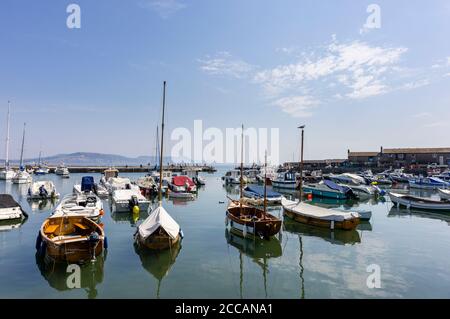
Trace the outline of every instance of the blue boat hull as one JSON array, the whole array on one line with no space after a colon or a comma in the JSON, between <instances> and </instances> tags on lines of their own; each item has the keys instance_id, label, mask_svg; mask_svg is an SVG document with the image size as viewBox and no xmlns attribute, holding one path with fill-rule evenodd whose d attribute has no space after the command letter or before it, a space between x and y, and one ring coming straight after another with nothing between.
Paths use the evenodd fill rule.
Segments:
<instances>
[{"instance_id":1,"label":"blue boat hull","mask_svg":"<svg viewBox=\"0 0 450 319\"><path fill-rule=\"evenodd\" d=\"M306 193L312 193L314 197L315 196L327 198L340 199L347 199L347 198L346 194L340 193L338 192L326 191L314 189L315 188L304 187L303 190Z\"/></svg>"}]
</instances>

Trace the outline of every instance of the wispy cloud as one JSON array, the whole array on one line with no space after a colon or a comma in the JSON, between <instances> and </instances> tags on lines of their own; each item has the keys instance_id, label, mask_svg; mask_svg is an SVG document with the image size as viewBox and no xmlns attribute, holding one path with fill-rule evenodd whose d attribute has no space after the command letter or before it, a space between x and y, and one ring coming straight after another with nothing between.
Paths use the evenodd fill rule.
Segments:
<instances>
[{"instance_id":1,"label":"wispy cloud","mask_svg":"<svg viewBox=\"0 0 450 319\"><path fill-rule=\"evenodd\" d=\"M423 125L423 127L428 128L429 128L446 127L450 125L450 123L447 121L438 121L434 122Z\"/></svg>"},{"instance_id":2,"label":"wispy cloud","mask_svg":"<svg viewBox=\"0 0 450 319\"><path fill-rule=\"evenodd\" d=\"M433 115L429 112L423 112L419 113L412 115L413 118L428 118L432 116Z\"/></svg>"},{"instance_id":3,"label":"wispy cloud","mask_svg":"<svg viewBox=\"0 0 450 319\"><path fill-rule=\"evenodd\" d=\"M219 75L230 76L234 78L243 78L249 75L256 67L240 59L235 58L228 52L220 52L213 56L207 56L203 59L198 60L201 64L200 69L209 74L215 75Z\"/></svg>"},{"instance_id":4,"label":"wispy cloud","mask_svg":"<svg viewBox=\"0 0 450 319\"><path fill-rule=\"evenodd\" d=\"M321 104L331 103L335 101L354 100L361 100L401 90L412 90L429 85L438 78L442 78L444 72L448 73L445 65L450 63L450 57L435 61L434 67L410 68L405 66L404 58L409 49L402 46L374 45L358 40L339 42L333 34L332 40L324 45L303 52L295 46L277 47L276 52L290 56L290 62L269 67L257 67L239 58L233 56L228 52L222 52L199 61L201 70L209 74L215 75L228 76L235 78L244 78L259 86L270 104L277 106L284 112L296 117L311 116L313 108Z\"/></svg>"},{"instance_id":5,"label":"wispy cloud","mask_svg":"<svg viewBox=\"0 0 450 319\"><path fill-rule=\"evenodd\" d=\"M149 9L155 11L161 18L165 19L169 17L175 13L183 9L187 6L186 4L177 0L142 0L137 3L142 8Z\"/></svg>"},{"instance_id":6,"label":"wispy cloud","mask_svg":"<svg viewBox=\"0 0 450 319\"><path fill-rule=\"evenodd\" d=\"M320 103L311 96L290 96L286 97L276 100L273 104L279 107L282 111L291 115L294 117L308 117L312 115L312 109Z\"/></svg>"}]
</instances>

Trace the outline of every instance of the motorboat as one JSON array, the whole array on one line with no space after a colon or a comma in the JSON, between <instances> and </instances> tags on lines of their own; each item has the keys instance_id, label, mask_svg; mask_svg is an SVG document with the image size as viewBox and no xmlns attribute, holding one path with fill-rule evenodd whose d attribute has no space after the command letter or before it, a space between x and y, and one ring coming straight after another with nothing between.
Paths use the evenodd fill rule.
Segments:
<instances>
[{"instance_id":1,"label":"motorboat","mask_svg":"<svg viewBox=\"0 0 450 319\"><path fill-rule=\"evenodd\" d=\"M333 181L337 183L341 183L349 185L364 185L366 184L366 180L362 177L356 174L346 173L342 173L344 174L331 174L327 177Z\"/></svg>"},{"instance_id":2,"label":"motorboat","mask_svg":"<svg viewBox=\"0 0 450 319\"><path fill-rule=\"evenodd\" d=\"M427 189L450 188L450 183L440 179L441 178L433 177L418 177L420 178L410 180L409 183L410 188Z\"/></svg>"},{"instance_id":3,"label":"motorboat","mask_svg":"<svg viewBox=\"0 0 450 319\"><path fill-rule=\"evenodd\" d=\"M243 190L243 196L250 199L257 200L256 203L260 203L263 204L264 198L264 188L263 186L255 185L247 185ZM268 205L279 205L281 204L281 200L283 196L279 193L272 190L266 190L266 201Z\"/></svg>"},{"instance_id":4,"label":"motorboat","mask_svg":"<svg viewBox=\"0 0 450 319\"><path fill-rule=\"evenodd\" d=\"M450 200L450 190L444 189L440 189L439 187L438 192L439 192L439 196L443 199L445 199Z\"/></svg>"},{"instance_id":5,"label":"motorboat","mask_svg":"<svg viewBox=\"0 0 450 319\"><path fill-rule=\"evenodd\" d=\"M432 177L436 177L447 182L450 182L450 170L445 170L445 171L437 175L435 175Z\"/></svg>"},{"instance_id":6,"label":"motorboat","mask_svg":"<svg viewBox=\"0 0 450 319\"><path fill-rule=\"evenodd\" d=\"M55 170L55 174L64 177L69 177L70 173L69 169L63 164L60 164Z\"/></svg>"},{"instance_id":7,"label":"motorboat","mask_svg":"<svg viewBox=\"0 0 450 319\"><path fill-rule=\"evenodd\" d=\"M102 198L110 196L109 195L108 191L103 185L97 184L95 183L94 178L93 176L83 176L82 179L81 184L75 184L73 188L73 194L81 195L82 194L88 194L92 193Z\"/></svg>"},{"instance_id":8,"label":"motorboat","mask_svg":"<svg viewBox=\"0 0 450 319\"><path fill-rule=\"evenodd\" d=\"M283 198L282 203L285 215L294 220L300 223L332 229L354 230L360 222L360 215L356 212L346 212L333 209L320 207L307 203L294 201Z\"/></svg>"},{"instance_id":9,"label":"motorboat","mask_svg":"<svg viewBox=\"0 0 450 319\"><path fill-rule=\"evenodd\" d=\"M113 212L132 212L137 214L141 211L148 211L150 205L150 201L141 194L139 190L133 189L118 189L113 191L112 196L112 208Z\"/></svg>"},{"instance_id":10,"label":"motorboat","mask_svg":"<svg viewBox=\"0 0 450 319\"><path fill-rule=\"evenodd\" d=\"M136 182L136 184L139 188L143 194L150 196L156 194L158 186L157 185L154 178L150 175L145 175L147 176L140 177Z\"/></svg>"},{"instance_id":11,"label":"motorboat","mask_svg":"<svg viewBox=\"0 0 450 319\"><path fill-rule=\"evenodd\" d=\"M35 168L34 174L37 175L45 175L49 173L49 168L45 166L39 166L36 170Z\"/></svg>"},{"instance_id":12,"label":"motorboat","mask_svg":"<svg viewBox=\"0 0 450 319\"><path fill-rule=\"evenodd\" d=\"M450 211L450 201L445 199L446 200L437 200L429 198L420 197L407 194L402 194L391 192L389 192L389 196L391 200L397 207L402 206L407 208L407 209L411 208L420 209L433 210Z\"/></svg>"},{"instance_id":13,"label":"motorboat","mask_svg":"<svg viewBox=\"0 0 450 319\"><path fill-rule=\"evenodd\" d=\"M61 195L56 191L56 187L52 181L38 181L36 182L35 182L29 187L28 192L28 199L33 200L48 199L52 199L57 198Z\"/></svg>"},{"instance_id":14,"label":"motorboat","mask_svg":"<svg viewBox=\"0 0 450 319\"><path fill-rule=\"evenodd\" d=\"M52 216L44 221L40 229L38 237L36 241L36 249L39 255L44 255L58 262L77 263L83 263L94 260L107 248L107 241L102 227L90 219L82 216L66 215L62 216Z\"/></svg>"},{"instance_id":15,"label":"motorboat","mask_svg":"<svg viewBox=\"0 0 450 319\"><path fill-rule=\"evenodd\" d=\"M65 196L52 214L52 217L71 216L80 217L80 216L88 218L94 221L99 221L104 214L103 205L102 201L95 194L89 193L91 194L80 194L76 195L72 194Z\"/></svg>"},{"instance_id":16,"label":"motorboat","mask_svg":"<svg viewBox=\"0 0 450 319\"><path fill-rule=\"evenodd\" d=\"M33 180L31 175L25 171L21 171L19 170L14 176L11 181L15 184L27 184L32 183L32 179Z\"/></svg>"},{"instance_id":17,"label":"motorboat","mask_svg":"<svg viewBox=\"0 0 450 319\"><path fill-rule=\"evenodd\" d=\"M5 166L6 167L1 170L0 171L0 180L12 180L16 173L13 169L10 168Z\"/></svg>"},{"instance_id":18,"label":"motorboat","mask_svg":"<svg viewBox=\"0 0 450 319\"><path fill-rule=\"evenodd\" d=\"M109 178L105 185L110 195L112 195L113 192L117 190L126 190L126 189L139 191L139 187L137 185L133 184L129 178L119 177L111 177L113 178Z\"/></svg>"},{"instance_id":19,"label":"motorboat","mask_svg":"<svg viewBox=\"0 0 450 319\"><path fill-rule=\"evenodd\" d=\"M406 174L403 169L394 169L392 172L388 173L389 177L393 182L400 183L409 183L409 180L413 178L413 175L411 174Z\"/></svg>"},{"instance_id":20,"label":"motorboat","mask_svg":"<svg viewBox=\"0 0 450 319\"><path fill-rule=\"evenodd\" d=\"M257 183L259 180L258 175L260 174L260 170L255 168L252 168L244 170L244 175L246 179L247 183Z\"/></svg>"},{"instance_id":21,"label":"motorboat","mask_svg":"<svg viewBox=\"0 0 450 319\"><path fill-rule=\"evenodd\" d=\"M271 183L274 188L287 189L293 190L297 189L298 185L298 182L296 177L297 173L289 171L284 171L286 172L280 172L275 179L272 180Z\"/></svg>"},{"instance_id":22,"label":"motorboat","mask_svg":"<svg viewBox=\"0 0 450 319\"><path fill-rule=\"evenodd\" d=\"M12 196L8 194L0 194L0 221L11 220L20 219L27 216L20 205L16 202Z\"/></svg>"},{"instance_id":23,"label":"motorboat","mask_svg":"<svg viewBox=\"0 0 450 319\"><path fill-rule=\"evenodd\" d=\"M304 193L310 193L314 196L329 198L339 199L343 199L352 198L356 197L351 188L346 186L339 185L329 180L324 180L320 182L313 184L307 184L303 185L303 189Z\"/></svg>"},{"instance_id":24,"label":"motorboat","mask_svg":"<svg viewBox=\"0 0 450 319\"><path fill-rule=\"evenodd\" d=\"M195 184L192 179L187 176L183 175L180 176L176 176L172 177L172 181L169 185L170 190L173 192L185 192L194 193L198 190Z\"/></svg>"},{"instance_id":25,"label":"motorboat","mask_svg":"<svg viewBox=\"0 0 450 319\"><path fill-rule=\"evenodd\" d=\"M240 170L229 170L231 171L227 171L225 175L221 178L224 180L225 184L236 184L234 185L240 184L241 180L241 174ZM247 183L247 179L245 175L244 174L242 179L243 183Z\"/></svg>"},{"instance_id":26,"label":"motorboat","mask_svg":"<svg viewBox=\"0 0 450 319\"><path fill-rule=\"evenodd\" d=\"M109 168L105 170L104 169L102 178L100 180L100 184L101 184L107 188L107 184L110 178L116 178L119 176L119 172L117 169L113 168Z\"/></svg>"},{"instance_id":27,"label":"motorboat","mask_svg":"<svg viewBox=\"0 0 450 319\"><path fill-rule=\"evenodd\" d=\"M181 176L187 176L198 186L202 186L206 184L206 180L201 176L199 174L199 170L197 169L192 169L190 170L184 170L181 172Z\"/></svg>"},{"instance_id":28,"label":"motorboat","mask_svg":"<svg viewBox=\"0 0 450 319\"><path fill-rule=\"evenodd\" d=\"M359 198L361 199L365 198L369 198L380 195L384 195L386 193L385 192L374 185L357 185L341 184L337 184L341 186L350 188L355 195Z\"/></svg>"},{"instance_id":29,"label":"motorboat","mask_svg":"<svg viewBox=\"0 0 450 319\"><path fill-rule=\"evenodd\" d=\"M264 181L265 175L267 179L271 181L276 179L278 175L277 170L278 170L277 167L273 166L269 166L265 167L264 166L260 168L259 172L256 177L258 182L263 183Z\"/></svg>"}]
</instances>

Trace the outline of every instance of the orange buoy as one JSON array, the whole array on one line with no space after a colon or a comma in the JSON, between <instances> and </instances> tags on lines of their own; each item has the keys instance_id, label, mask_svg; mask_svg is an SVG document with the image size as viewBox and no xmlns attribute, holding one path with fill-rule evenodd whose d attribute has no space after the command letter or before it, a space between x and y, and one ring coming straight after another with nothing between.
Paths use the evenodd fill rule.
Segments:
<instances>
[{"instance_id":1,"label":"orange buoy","mask_svg":"<svg viewBox=\"0 0 450 319\"><path fill-rule=\"evenodd\" d=\"M104 211L102 208L100 211L100 215L103 216L104 215Z\"/></svg>"},{"instance_id":2,"label":"orange buoy","mask_svg":"<svg viewBox=\"0 0 450 319\"><path fill-rule=\"evenodd\" d=\"M308 193L307 196L307 198L308 200L312 200L313 196L313 194L312 193Z\"/></svg>"}]
</instances>

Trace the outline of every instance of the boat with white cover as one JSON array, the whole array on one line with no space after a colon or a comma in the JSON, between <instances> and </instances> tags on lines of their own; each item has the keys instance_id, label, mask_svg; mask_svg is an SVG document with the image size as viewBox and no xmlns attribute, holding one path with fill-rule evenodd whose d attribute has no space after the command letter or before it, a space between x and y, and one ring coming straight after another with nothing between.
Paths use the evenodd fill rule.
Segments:
<instances>
[{"instance_id":1,"label":"boat with white cover","mask_svg":"<svg viewBox=\"0 0 450 319\"><path fill-rule=\"evenodd\" d=\"M133 184L129 178L119 177L113 177L108 180L105 185L110 195L112 195L113 192L117 190L127 190L127 189L131 190L135 190L139 191L139 187L137 185Z\"/></svg>"},{"instance_id":2,"label":"boat with white cover","mask_svg":"<svg viewBox=\"0 0 450 319\"><path fill-rule=\"evenodd\" d=\"M150 201L141 194L139 190L133 189L120 189L113 191L112 198L112 210L115 212L129 212L138 213L141 211L148 211L150 205Z\"/></svg>"},{"instance_id":3,"label":"boat with white cover","mask_svg":"<svg viewBox=\"0 0 450 319\"><path fill-rule=\"evenodd\" d=\"M35 182L29 187L28 192L28 199L32 200L43 199L48 199L57 198L61 195L56 191L56 187L52 181L38 181L36 182Z\"/></svg>"},{"instance_id":4,"label":"boat with white cover","mask_svg":"<svg viewBox=\"0 0 450 319\"><path fill-rule=\"evenodd\" d=\"M51 217L76 216L85 217L90 219L94 221L98 221L104 214L103 205L102 201L94 194L84 194L76 195L70 194L63 198L60 204L56 208Z\"/></svg>"},{"instance_id":5,"label":"boat with white cover","mask_svg":"<svg viewBox=\"0 0 450 319\"><path fill-rule=\"evenodd\" d=\"M437 200L429 198L425 198L406 194L402 194L391 192L389 192L389 196L391 200L397 207L402 206L408 209L413 208L420 209L433 210L450 211L450 200Z\"/></svg>"},{"instance_id":6,"label":"boat with white cover","mask_svg":"<svg viewBox=\"0 0 450 319\"><path fill-rule=\"evenodd\" d=\"M0 194L0 219L1 221L19 219L23 217L27 217L26 213L22 210L21 206L17 203L11 195L7 194Z\"/></svg>"},{"instance_id":7,"label":"boat with white cover","mask_svg":"<svg viewBox=\"0 0 450 319\"><path fill-rule=\"evenodd\" d=\"M360 222L360 215L356 212L346 212L324 208L303 202L294 201L283 198L282 203L284 210L284 214L298 222L310 225L332 229L337 229L350 230L355 229Z\"/></svg>"}]
</instances>

